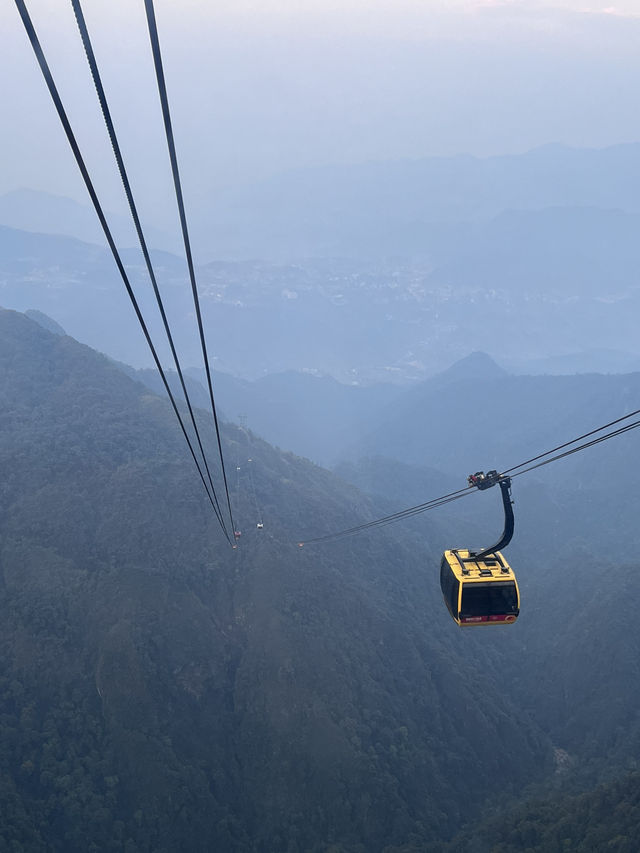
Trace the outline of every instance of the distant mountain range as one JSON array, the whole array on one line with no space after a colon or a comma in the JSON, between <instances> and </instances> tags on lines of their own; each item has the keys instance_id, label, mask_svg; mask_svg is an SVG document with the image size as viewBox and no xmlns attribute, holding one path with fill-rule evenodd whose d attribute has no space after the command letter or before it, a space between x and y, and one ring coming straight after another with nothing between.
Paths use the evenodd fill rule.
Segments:
<instances>
[{"instance_id":1,"label":"distant mountain range","mask_svg":"<svg viewBox=\"0 0 640 853\"><path fill-rule=\"evenodd\" d=\"M85 242L106 246L106 240L96 215L88 199L86 204L81 204L69 198L48 193L24 188L0 195L0 225L31 232L43 233L76 238ZM110 229L118 245L128 247L137 246L138 242L134 227L129 218L106 211L106 215ZM168 237L152 226L146 232L149 245L162 250L168 248Z\"/></svg>"},{"instance_id":2,"label":"distant mountain range","mask_svg":"<svg viewBox=\"0 0 640 853\"><path fill-rule=\"evenodd\" d=\"M210 351L217 369L249 379L292 370L331 376L346 384L409 383L433 375L473 351L482 349L503 365L518 372L567 372L632 370L640 363L635 318L640 310L640 291L635 282L637 243L633 226L619 231L621 216L597 215L604 226L599 234L592 215L586 217L593 227L584 236L584 252L580 253L578 238L564 251L564 230L556 228L559 242L553 257L550 242L557 211L530 214L537 221L549 215L547 243L541 243L520 215L502 222L508 232L517 220L521 242L517 252L509 250L509 238L469 242L439 268L407 262L361 262L325 259L283 265L255 262L209 264L199 269L201 301ZM151 358L108 250L69 238L18 231L0 226L0 305L22 311L35 308L50 316L71 334L118 359L137 366L150 365ZM185 264L176 255L154 252L157 275L184 365L202 364ZM134 287L165 361L169 357L153 296L139 252L128 250L123 254Z\"/></svg>"},{"instance_id":3,"label":"distant mountain range","mask_svg":"<svg viewBox=\"0 0 640 853\"><path fill-rule=\"evenodd\" d=\"M227 258L258 257L281 261L319 256L361 258L407 257L439 260L443 250L450 251L474 224L485 223L507 210L531 211L559 207L623 211L640 215L640 142L601 149L579 149L550 144L524 154L481 158L466 155L335 166L300 170L277 175L261 183L212 195L207 208L197 210L199 251Z\"/></svg>"},{"instance_id":4,"label":"distant mountain range","mask_svg":"<svg viewBox=\"0 0 640 853\"><path fill-rule=\"evenodd\" d=\"M574 376L516 376L507 374L483 354L474 354L447 371L405 391L377 414L365 434L346 451L345 456L388 456L410 465L426 465L450 473L471 474L474 468L503 470L590 430L640 408L640 373L613 375L586 374ZM619 438L614 450L591 451L591 471L603 474L608 466L607 483L615 476L630 487L636 474L628 469L627 452L632 452L636 438ZM538 474L552 482L569 477L583 489L591 489L590 477L576 457L555 466L553 474L543 470ZM615 463L608 453L614 453Z\"/></svg>"},{"instance_id":5,"label":"distant mountain range","mask_svg":"<svg viewBox=\"0 0 640 853\"><path fill-rule=\"evenodd\" d=\"M640 353L635 318L640 314L640 202L640 143L594 151L548 146L519 156L486 158L460 157L334 167L292 173L212 199L210 209L193 212L193 232L202 231L197 259L217 258L198 267L202 309L211 353L218 370L250 380L294 370L334 378L345 384L410 383L430 377L478 349L512 372L626 372L640 366ZM102 246L59 235L63 232L94 238L93 213L75 202L25 191L0 198L0 234L0 305L18 310L36 309L45 313L76 337L126 363L147 367L152 364L111 257ZM196 367L202 363L186 266L181 256L154 249L157 276L185 365ZM130 248L122 251L129 273L156 340L164 337L140 252Z\"/></svg>"},{"instance_id":6,"label":"distant mountain range","mask_svg":"<svg viewBox=\"0 0 640 853\"><path fill-rule=\"evenodd\" d=\"M572 217L570 229L587 255L597 248L581 229L580 216L592 220L581 225L598 230L597 216L626 228L619 213L640 215L640 142L599 149L578 149L552 143L523 154L480 158L467 155L320 167L281 173L261 182L197 195L189 211L197 257L204 261L261 259L281 263L321 257L365 260L399 258L424 259L438 265L449 258L461 242L510 239L499 218L507 211L531 212L567 208L568 214L553 213L547 223L525 218L521 220L523 233L542 228L554 236L554 217ZM63 235L105 244L91 206L26 188L0 196L0 224L18 229ZM137 246L134 230L125 216L108 215L121 246ZM149 228L149 243L157 249L180 250L179 238ZM486 232L480 227L498 217L498 223ZM627 226L634 229L636 220L630 219Z\"/></svg>"},{"instance_id":7,"label":"distant mountain range","mask_svg":"<svg viewBox=\"0 0 640 853\"><path fill-rule=\"evenodd\" d=\"M297 372L274 374L250 382L219 371L213 373L216 402L224 418L277 445L328 466L369 457L392 459L408 465L436 469L448 476L464 477L475 467L504 467L509 457L525 458L555 444L559 438L572 436L629 411L640 406L639 372L631 371L608 375L593 372L576 375L519 375L505 370L486 354L476 351L433 377L408 387L391 384L345 385L329 377ZM204 370L189 369L187 378L193 403L206 409L209 405ZM163 397L164 389L156 369L137 370L123 366L130 376L137 378ZM47 329L62 331L45 316L33 311L31 315ZM181 394L175 374L168 372L176 395Z\"/></svg>"}]
</instances>

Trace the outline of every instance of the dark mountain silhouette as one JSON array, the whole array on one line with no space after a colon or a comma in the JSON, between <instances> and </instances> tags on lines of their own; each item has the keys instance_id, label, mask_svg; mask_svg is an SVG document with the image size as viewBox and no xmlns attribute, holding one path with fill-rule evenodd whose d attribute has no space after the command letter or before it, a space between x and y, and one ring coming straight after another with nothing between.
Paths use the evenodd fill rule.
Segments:
<instances>
[{"instance_id":1,"label":"dark mountain silhouette","mask_svg":"<svg viewBox=\"0 0 640 853\"><path fill-rule=\"evenodd\" d=\"M506 370L498 365L489 355L480 351L476 351L456 362L450 367L428 380L427 385L432 391L459 381L488 381L502 378L508 375Z\"/></svg>"}]
</instances>

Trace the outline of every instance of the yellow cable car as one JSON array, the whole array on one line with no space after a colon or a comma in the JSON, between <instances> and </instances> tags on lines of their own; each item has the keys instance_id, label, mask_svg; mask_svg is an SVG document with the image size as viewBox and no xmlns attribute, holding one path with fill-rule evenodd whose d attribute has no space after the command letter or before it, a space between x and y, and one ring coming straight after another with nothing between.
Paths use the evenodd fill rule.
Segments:
<instances>
[{"instance_id":1,"label":"yellow cable car","mask_svg":"<svg viewBox=\"0 0 640 853\"><path fill-rule=\"evenodd\" d=\"M520 607L519 588L513 571L499 550L480 559L466 550L445 550L441 564L441 586L445 602L453 619L461 626L511 624L516 621Z\"/></svg>"},{"instance_id":2,"label":"yellow cable car","mask_svg":"<svg viewBox=\"0 0 640 853\"><path fill-rule=\"evenodd\" d=\"M441 560L440 582L445 603L454 621L460 626L512 624L518 618L520 607L519 588L513 571L499 550L510 542L513 534L514 520L510 492L510 478L501 476L494 470L485 475L481 472L469 477L469 483L483 490L496 484L500 485L505 515L505 526L501 539L492 547L476 552L463 549L446 550Z\"/></svg>"}]
</instances>

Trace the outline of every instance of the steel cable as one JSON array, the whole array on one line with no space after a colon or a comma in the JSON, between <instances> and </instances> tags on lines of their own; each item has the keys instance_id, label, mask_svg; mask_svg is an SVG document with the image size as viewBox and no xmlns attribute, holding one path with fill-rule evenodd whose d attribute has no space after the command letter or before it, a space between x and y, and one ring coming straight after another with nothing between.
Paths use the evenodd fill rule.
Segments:
<instances>
[{"instance_id":1,"label":"steel cable","mask_svg":"<svg viewBox=\"0 0 640 853\"><path fill-rule=\"evenodd\" d=\"M235 530L221 440L220 431L214 397L211 373L204 332L194 266L188 229L171 119L159 40L155 15L153 0L144 0L150 39L165 129L182 232L197 321L210 401L217 440L228 511L233 531Z\"/></svg>"},{"instance_id":2,"label":"steel cable","mask_svg":"<svg viewBox=\"0 0 640 853\"><path fill-rule=\"evenodd\" d=\"M640 426L640 419L589 441L546 459L551 454L568 447L580 440L596 434L609 427L622 422L636 415L640 414L640 410L636 410L599 427L589 431L544 453L539 454L522 463L505 470L499 476L516 477L564 458L613 438L631 431ZM297 542L299 546L329 541L346 537L379 526L384 526L434 509L477 491L474 485L386 516L334 533Z\"/></svg>"},{"instance_id":3,"label":"steel cable","mask_svg":"<svg viewBox=\"0 0 640 853\"><path fill-rule=\"evenodd\" d=\"M208 480L220 523L226 528L222 518L222 514L205 452L175 345L145 238L117 136L83 12L79 0L71 0L76 20L110 140L129 207L163 324L192 424Z\"/></svg>"},{"instance_id":4,"label":"steel cable","mask_svg":"<svg viewBox=\"0 0 640 853\"><path fill-rule=\"evenodd\" d=\"M95 190L49 67L36 32L25 4L24 0L14 0L39 66L71 148L117 267L160 376L175 413L206 492L215 514L222 527L224 535L231 545L230 538L219 516L202 471L159 358L126 271Z\"/></svg>"}]
</instances>

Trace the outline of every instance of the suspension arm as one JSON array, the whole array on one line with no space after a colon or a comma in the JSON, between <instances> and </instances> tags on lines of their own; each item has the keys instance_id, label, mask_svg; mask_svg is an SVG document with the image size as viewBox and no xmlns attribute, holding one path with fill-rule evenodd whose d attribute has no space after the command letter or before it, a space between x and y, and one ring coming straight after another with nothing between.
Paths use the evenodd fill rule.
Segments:
<instances>
[{"instance_id":1,"label":"suspension arm","mask_svg":"<svg viewBox=\"0 0 640 853\"><path fill-rule=\"evenodd\" d=\"M476 561L500 550L508 545L512 538L514 530L514 515L510 492L511 480L508 476L502 478L496 479L501 491L505 520L504 529L501 537L497 543L478 552L473 552L472 556Z\"/></svg>"}]
</instances>

